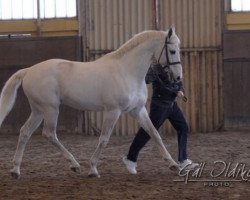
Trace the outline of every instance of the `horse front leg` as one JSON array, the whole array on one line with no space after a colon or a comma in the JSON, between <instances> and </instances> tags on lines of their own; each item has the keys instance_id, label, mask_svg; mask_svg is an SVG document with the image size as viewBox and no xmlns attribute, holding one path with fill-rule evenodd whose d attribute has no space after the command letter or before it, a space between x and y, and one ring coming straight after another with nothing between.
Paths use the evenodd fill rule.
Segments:
<instances>
[{"instance_id":1,"label":"horse front leg","mask_svg":"<svg viewBox=\"0 0 250 200\"><path fill-rule=\"evenodd\" d=\"M131 114L131 116L137 119L140 125L151 137L155 142L156 143L159 150L162 155L163 159L168 161L170 163L169 168L172 170L179 170L178 164L174 161L170 154L167 150L158 132L152 123L150 119L147 111L145 107L145 105L143 108L138 111L133 111Z\"/></svg>"},{"instance_id":2,"label":"horse front leg","mask_svg":"<svg viewBox=\"0 0 250 200\"><path fill-rule=\"evenodd\" d=\"M99 142L95 151L92 156L90 160L90 166L91 168L89 173L89 177L97 177L99 178L100 176L97 169L97 164L101 153L103 149L104 148L105 148L109 140L113 129L121 113L121 111L119 110L113 110L111 111L105 111L103 121L101 134L99 138Z\"/></svg>"}]
</instances>

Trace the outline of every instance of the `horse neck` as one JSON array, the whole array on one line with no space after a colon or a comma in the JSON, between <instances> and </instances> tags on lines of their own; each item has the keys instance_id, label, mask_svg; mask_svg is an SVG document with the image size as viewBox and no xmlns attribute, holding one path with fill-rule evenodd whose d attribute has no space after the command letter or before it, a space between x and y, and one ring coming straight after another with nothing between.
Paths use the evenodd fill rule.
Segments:
<instances>
[{"instance_id":1,"label":"horse neck","mask_svg":"<svg viewBox=\"0 0 250 200\"><path fill-rule=\"evenodd\" d=\"M121 61L125 64L121 66L125 67L124 68L124 71L127 71L130 75L131 76L135 77L138 80L142 80L144 81L146 74L150 66L152 57L157 48L160 45L159 42L154 42L148 45L141 45L127 53L121 58Z\"/></svg>"}]
</instances>

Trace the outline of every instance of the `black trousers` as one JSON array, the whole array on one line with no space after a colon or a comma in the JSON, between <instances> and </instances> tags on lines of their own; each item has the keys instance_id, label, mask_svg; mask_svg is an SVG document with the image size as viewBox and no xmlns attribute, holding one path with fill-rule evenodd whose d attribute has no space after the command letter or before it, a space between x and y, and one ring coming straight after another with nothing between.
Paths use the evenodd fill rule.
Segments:
<instances>
[{"instance_id":1,"label":"black trousers","mask_svg":"<svg viewBox=\"0 0 250 200\"><path fill-rule=\"evenodd\" d=\"M179 152L178 157L178 161L183 161L187 159L187 140L189 129L188 125L183 113L175 101L168 104L163 104L157 100L152 100L150 107L150 111L149 116L153 124L157 130L159 129L166 119L168 119L177 132L178 136L178 150ZM127 157L130 161L136 162L140 151L150 139L150 137L143 128L140 128L135 137L130 147Z\"/></svg>"}]
</instances>

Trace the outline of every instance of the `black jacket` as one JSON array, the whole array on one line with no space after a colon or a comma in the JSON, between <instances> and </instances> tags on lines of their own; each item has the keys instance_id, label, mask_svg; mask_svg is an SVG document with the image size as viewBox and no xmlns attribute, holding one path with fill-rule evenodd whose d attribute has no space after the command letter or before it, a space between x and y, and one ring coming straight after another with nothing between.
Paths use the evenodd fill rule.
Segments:
<instances>
[{"instance_id":1,"label":"black jacket","mask_svg":"<svg viewBox=\"0 0 250 200\"><path fill-rule=\"evenodd\" d=\"M146 76L146 82L147 84L152 83L153 87L153 91L152 100L158 100L162 102L170 102L175 101L177 94L178 91L182 91L184 92L183 86L181 81L174 81L170 80L170 78L169 74L164 71L161 66L159 67L155 66L154 69L150 67L148 72Z\"/></svg>"}]
</instances>

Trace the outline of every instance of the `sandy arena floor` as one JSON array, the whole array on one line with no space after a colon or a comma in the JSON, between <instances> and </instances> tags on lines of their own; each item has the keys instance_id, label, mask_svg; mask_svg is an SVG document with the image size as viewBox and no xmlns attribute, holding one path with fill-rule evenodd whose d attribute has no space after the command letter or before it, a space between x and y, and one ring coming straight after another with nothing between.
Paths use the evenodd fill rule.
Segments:
<instances>
[{"instance_id":1,"label":"sandy arena floor","mask_svg":"<svg viewBox=\"0 0 250 200\"><path fill-rule=\"evenodd\" d=\"M183 183L184 178L169 170L166 162L162 160L158 153L157 149L151 141L141 153L138 163L138 176L128 174L121 160L122 156L126 153L133 138L131 137L121 137L113 136L103 153L99 165L99 172L102 178L88 178L87 176L89 169L89 160L98 142L98 137L90 136L85 136L73 133L59 133L58 136L60 140L65 146L75 157L81 165L82 174L75 174L69 170L69 164L51 144L38 133L34 134L28 144L24 156L23 163L21 169L21 178L17 181L10 176L9 171L12 167L11 161L13 157L17 142L18 136L17 134L0 133L0 200L51 200L68 199L105 200L138 199L144 200L183 199L197 200L206 199L237 199L241 200L250 198L250 182L242 181L242 177L250 180L250 132L217 132L219 133L201 134L196 134L190 135L189 142L189 153L191 158L195 161L202 162L201 168L196 174L190 172L187 184ZM170 135L163 138L166 145L172 156L176 159L177 144L175 135ZM215 176L219 177L212 177L211 173Z\"/></svg>"}]
</instances>

